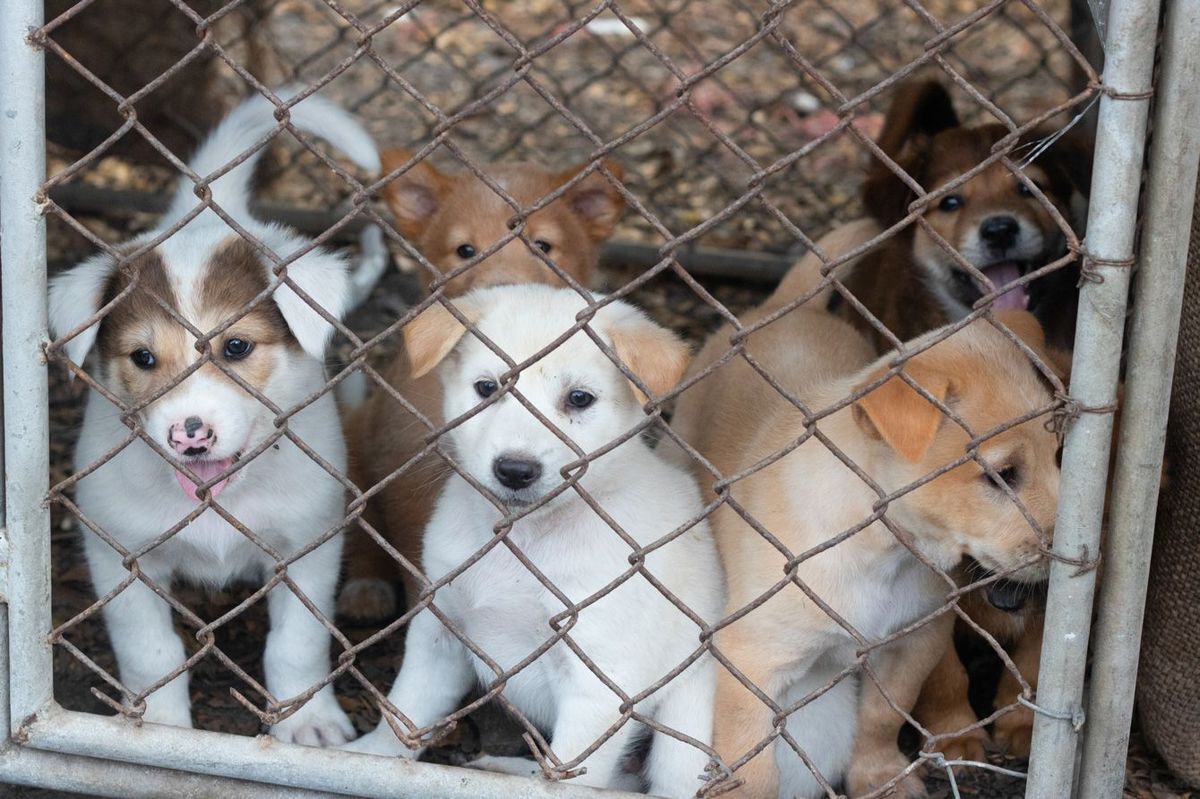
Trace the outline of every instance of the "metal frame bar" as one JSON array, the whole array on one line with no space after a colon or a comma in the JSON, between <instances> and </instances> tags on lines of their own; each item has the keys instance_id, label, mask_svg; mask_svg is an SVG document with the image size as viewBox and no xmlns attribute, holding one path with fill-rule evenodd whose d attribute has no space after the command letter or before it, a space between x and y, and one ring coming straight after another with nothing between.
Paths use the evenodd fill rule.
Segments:
<instances>
[{"instance_id":1,"label":"metal frame bar","mask_svg":"<svg viewBox=\"0 0 1200 799\"><path fill-rule=\"evenodd\" d=\"M44 501L49 486L48 419L48 381L43 349L47 333L46 282L46 224L37 201L45 175L44 54L25 40L28 33L43 24L41 0L7 0L0 4L0 79L5 87L0 115L0 161L5 167L0 189L0 265L0 301L2 308L3 374L6 530L10 546L8 598L9 602L10 694L12 725L35 713L52 700L52 653L46 634L51 628L49 510Z\"/></svg>"},{"instance_id":2,"label":"metal frame bar","mask_svg":"<svg viewBox=\"0 0 1200 799\"><path fill-rule=\"evenodd\" d=\"M1084 722L1082 700L1097 569L1087 567L1098 558L1114 415L1103 411L1116 401L1137 214L1160 5L1159 0L1114 0L1109 13L1103 80L1106 88L1100 104L1088 221L1085 261L1099 279L1087 282L1081 288L1070 393L1084 411L1070 426L1066 436L1048 598L1026 798L1057 799L1069 794L1079 734Z\"/></svg>"},{"instance_id":3,"label":"metal frame bar","mask_svg":"<svg viewBox=\"0 0 1200 799\"><path fill-rule=\"evenodd\" d=\"M1148 580L1180 318L1198 170L1200 166L1200 136L1194 124L1200 112L1200 4L1168 0L1151 151L1141 258L1135 289L1123 404L1137 412L1122 416L1106 546L1106 564L1101 585L1088 707L1089 722L1081 765L1079 797L1119 799L1122 794Z\"/></svg>"}]
</instances>

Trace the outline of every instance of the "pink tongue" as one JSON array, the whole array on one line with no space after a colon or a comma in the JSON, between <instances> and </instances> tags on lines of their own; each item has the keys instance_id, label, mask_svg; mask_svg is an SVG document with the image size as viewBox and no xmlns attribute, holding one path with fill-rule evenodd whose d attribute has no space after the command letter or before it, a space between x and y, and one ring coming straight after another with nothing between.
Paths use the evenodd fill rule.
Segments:
<instances>
[{"instance_id":1,"label":"pink tongue","mask_svg":"<svg viewBox=\"0 0 1200 799\"><path fill-rule=\"evenodd\" d=\"M1017 265L1011 262L1005 262L986 267L981 270L997 289L1021 278L1020 271ZM1029 297L1025 286L1018 286L995 298L992 305L994 310L1024 310L1028 305Z\"/></svg>"},{"instance_id":2,"label":"pink tongue","mask_svg":"<svg viewBox=\"0 0 1200 799\"><path fill-rule=\"evenodd\" d=\"M232 457L219 460L189 462L186 466L203 482L210 480L229 468L233 462ZM198 485L181 470L176 470L176 478L187 497L194 501L200 501L197 493ZM215 499L228 481L228 477L210 486L209 491L210 496Z\"/></svg>"}]
</instances>

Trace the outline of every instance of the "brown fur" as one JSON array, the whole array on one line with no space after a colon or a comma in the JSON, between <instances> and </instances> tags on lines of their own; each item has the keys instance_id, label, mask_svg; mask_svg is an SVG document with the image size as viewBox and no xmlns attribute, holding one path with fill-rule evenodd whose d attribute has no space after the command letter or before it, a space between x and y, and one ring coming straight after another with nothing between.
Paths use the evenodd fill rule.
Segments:
<instances>
[{"instance_id":1,"label":"brown fur","mask_svg":"<svg viewBox=\"0 0 1200 799\"><path fill-rule=\"evenodd\" d=\"M802 413L737 358L682 393L674 422L677 431L726 477L792 445L804 429ZM940 396L975 430L987 430L1044 403L1050 395L1026 357L982 320L911 360L906 370L925 388ZM951 421L929 422L934 408L894 377L858 402L821 420L820 430L870 474L886 465L923 475L962 455L970 436ZM872 362L874 349L846 323L829 316L809 303L748 337L748 350L778 381L816 411L846 395L848 379ZM903 500L925 531L961 530L966 539L927 538L917 542L924 547L946 547L949 558L986 551L1009 560L1024 560L1037 554L1039 542L1013 503L989 488L980 466L968 461L914 490ZM770 685L791 661L790 636L801 616L823 612L804 602L799 593L785 591L723 630L717 645L754 684ZM1037 419L1009 429L984 443L979 452L997 467L1019 463L1023 475L1014 490L1045 531L1052 530L1057 498L1056 442ZM792 505L795 486L804 482L795 474L788 480L789 464L805 458L826 459L820 441L810 440L779 460L734 484L731 496L794 553L809 545L794 538L809 519ZM730 614L748 604L779 579L782 556L726 504L713 514L714 530L728 579ZM772 723L770 711L724 669L719 678L714 748L731 763L768 735ZM894 743L877 737L892 710L866 690L860 710L860 738L848 782L854 792L894 776L908 765ZM902 638L881 654L880 675L893 695L915 704L922 680L942 655L934 644L948 633L934 624L918 634ZM856 558L856 553L895 545L891 534L876 524L801 565L800 578L827 601L854 589L828 577L820 559ZM778 789L771 745L736 772L747 782L730 796L773 799ZM816 259L813 255L796 267L787 287L741 321L752 324L788 302L787 292L804 292L815 285ZM838 462L810 463L803 473L840 481L851 497L862 481ZM728 348L729 327L713 335L694 362L693 374L717 360ZM1018 330L1037 328L1026 315L1018 314ZM825 248L828 255L846 251L844 241ZM883 430L900 443L898 452L887 445ZM913 428L897 435L893 425L911 423ZM705 472L699 476L707 490L713 477ZM845 504L830 496L829 507L842 508Z\"/></svg>"},{"instance_id":2,"label":"brown fur","mask_svg":"<svg viewBox=\"0 0 1200 799\"><path fill-rule=\"evenodd\" d=\"M448 466L437 453L422 454L429 428L384 391L376 391L347 421L352 480L362 488L389 481L367 506L363 518L415 567L419 567L422 533ZM421 160L390 183L385 195L401 233L444 275L466 263L456 252L461 244L471 244L479 255L509 232L508 223L517 212L472 173L446 174ZM562 196L528 217L525 232L530 241L544 241L552 246L547 257L584 287L592 282L602 242L610 235L624 207L620 194L598 170L583 178ZM410 606L421 590L421 582L360 530L352 530L347 539L348 580L339 599L338 610L353 619L378 619L395 613L397 603L390 585L400 571ZM535 282L561 286L562 280L519 238L443 285L445 296L457 298L469 290L489 285ZM438 359L433 351L414 364L407 350L401 350L383 372L389 384L436 426L441 420L442 395L439 381L426 367ZM523 206L531 205L569 182L582 168L554 172L532 165L491 165L486 170ZM406 341L416 341L423 329L439 329L438 312L450 316L441 306L432 306L406 327ZM412 159L407 151L393 150L383 154L384 170L395 171ZM619 179L622 173L617 163L605 160L604 167ZM426 289L436 277L422 268Z\"/></svg>"},{"instance_id":3,"label":"brown fur","mask_svg":"<svg viewBox=\"0 0 1200 799\"><path fill-rule=\"evenodd\" d=\"M944 246L919 224L912 223L864 257L845 281L856 298L901 342L952 321L930 287L931 275L919 263L938 263L938 281L948 285L967 277ZM928 192L935 191L991 157L993 146L1009 132L998 123L969 128L960 126L945 90L935 82L918 82L902 88L887 116L879 147ZM1037 228L1043 237L1043 250L1030 268L1040 267L1065 254L1064 234L1039 198L1020 194L1020 182L1004 164L996 163L951 192L963 200L961 208L945 211L934 201L923 216L936 235L961 253L971 235L984 219L999 214L1015 214ZM1056 143L1023 171L1068 222L1072 221L1072 196L1088 192L1090 177L1090 149L1079 140L1067 138ZM1077 270L1063 270L1036 280L1030 287L1031 302L1051 341L1068 347L1074 331ZM872 169L862 191L867 212L884 229L906 218L917 195L907 184L880 161ZM843 300L838 311L870 337L879 352L892 347L892 340ZM1042 132L1029 135L1030 142L1042 138Z\"/></svg>"},{"instance_id":4,"label":"brown fur","mask_svg":"<svg viewBox=\"0 0 1200 799\"><path fill-rule=\"evenodd\" d=\"M128 400L139 403L150 398L184 371L197 357L194 337L162 308L155 296L179 314L182 308L159 253L152 251L136 259L125 269L113 270L102 292L102 305L117 301L98 327L97 342L104 368ZM216 251L202 276L198 294L198 317L188 320L200 331L212 330L238 315L237 321L212 341L213 359L221 361L224 342L234 337L254 343L254 350L245 358L227 363L242 379L259 390L265 387L278 363L276 348L298 346L276 304L268 296L247 313L242 310L269 285L259 257L247 242L233 235ZM133 364L129 355L140 348L150 350L156 358L156 368L144 371ZM201 367L201 371L232 383L230 378L210 363Z\"/></svg>"}]
</instances>

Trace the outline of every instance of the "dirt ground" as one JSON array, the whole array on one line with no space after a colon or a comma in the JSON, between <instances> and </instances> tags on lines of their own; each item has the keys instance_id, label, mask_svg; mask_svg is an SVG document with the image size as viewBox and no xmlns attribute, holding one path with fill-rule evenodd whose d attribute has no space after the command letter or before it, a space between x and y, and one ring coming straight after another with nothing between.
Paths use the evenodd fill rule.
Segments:
<instances>
[{"instance_id":1,"label":"dirt ground","mask_svg":"<svg viewBox=\"0 0 1200 799\"><path fill-rule=\"evenodd\" d=\"M760 186L757 196L697 238L700 245L782 254L795 245L798 233L816 237L838 221L856 216L866 146L849 131L812 145L836 127L838 107L921 54L937 31L907 6L882 0L801 0L783 17L776 37L763 40L693 87L691 108L664 117L613 153L625 168L626 184L645 206L627 215L615 238L659 246L667 239L659 225L675 237L732 207L748 186ZM525 159L565 166L583 162L599 145L627 134L672 102L683 75L692 74L754 34L769 6L754 0L631 0L620 8L659 50L656 54L637 41L611 10L533 61L530 84L522 81L468 114L455 126L450 139L480 160ZM378 63L365 59L335 77L324 92L356 110L383 145L417 148L426 144L441 119L486 96L510 75L515 49L496 29L449 0L426 3L373 38L375 51L427 105L390 82ZM1019 4L1010 4L956 38L944 64L975 84L1020 123L1070 96L1072 66L1052 32ZM269 36L256 31L263 81L315 80L353 53L355 44L346 20L319 1L282 0L269 4ZM315 159L292 148L270 159L263 182L267 200L308 210L329 208L346 193ZM95 601L80 549L78 522L53 506L54 622L62 625ZM534 50L566 32L589 10L579 1L484 2L494 25ZM211 657L198 664L191 677L197 726L249 736L260 732L258 721L230 695L240 682ZM674 275L664 275L644 285L631 297L662 322L697 343L718 323L719 314ZM113 153L86 163L74 180L90 187L162 194L177 174L161 156L146 159L117 143ZM477 752L521 754L523 745L499 710L483 708L428 757L457 763ZM52 484L66 478L80 421L82 386L55 368L51 383ZM415 279L402 262L348 322L358 335L383 330L418 295ZM254 678L261 679L260 659L266 619L260 604L217 630L217 644ZM90 712L111 713L92 693L104 683L65 647L55 649L56 695L66 707ZM1193 796L1134 740L1126 796L1138 799L1182 799ZM154 216L113 205L103 213L77 214L76 221L88 234L109 242L121 241L153 224ZM1020 795L1021 782L992 772L956 770L958 795L999 799ZM91 615L68 630L65 637L110 673L116 670L101 619ZM58 269L95 251L85 236L60 219L50 218L51 262ZM761 300L769 287L732 279L701 281L725 307L737 314ZM377 686L389 686L401 651L398 635L366 651L357 664ZM249 593L237 587L215 595L179 585L179 597L205 619L217 618ZM340 701L362 731L379 718L361 687L347 677L336 684ZM890 93L856 107L852 126L867 136L877 135ZM940 0L923 5L948 25L978 8L973 0ZM383 18L392 5L355 0L342 6L367 23ZM602 288L619 288L637 275L637 268L617 266L604 272ZM67 169L83 152L56 145L51 151L51 174ZM942 799L954 793L944 774L929 775L930 796ZM561 99L577 117L567 121L540 96L538 87ZM763 168L811 145L806 155L758 180ZM964 116L981 119L985 112L959 91L956 98ZM0 796L49 798L48 792L0 787ZM1044 3L1051 16L1065 25L1066 1ZM67 25L84 25L107 7L102 2ZM341 626L351 639L359 642L374 630ZM444 147L432 157L444 166L455 161ZM993 763L1021 770L1024 764L993 755ZM170 81L146 100L170 98ZM806 73L788 51L801 54L814 72ZM395 342L387 342L372 358L382 362ZM167 107L186 124L189 110ZM217 78L227 86L232 79L225 68Z\"/></svg>"}]
</instances>

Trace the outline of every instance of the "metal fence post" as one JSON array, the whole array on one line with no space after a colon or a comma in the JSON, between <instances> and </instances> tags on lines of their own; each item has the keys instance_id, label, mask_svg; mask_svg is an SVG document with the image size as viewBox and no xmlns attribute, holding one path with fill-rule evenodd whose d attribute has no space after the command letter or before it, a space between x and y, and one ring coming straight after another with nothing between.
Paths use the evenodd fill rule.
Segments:
<instances>
[{"instance_id":1,"label":"metal fence post","mask_svg":"<svg viewBox=\"0 0 1200 799\"><path fill-rule=\"evenodd\" d=\"M50 599L49 515L45 502L49 481L47 372L43 353L47 324L46 293L46 225L35 199L45 178L44 55L25 38L43 23L41 0L6 0L0 4L0 81L4 87L0 109L0 161L4 168L0 191L0 280L3 308L3 379L6 524L11 547L9 569L9 638L11 717L14 726L52 700L52 658L47 636L51 626Z\"/></svg>"},{"instance_id":2,"label":"metal fence post","mask_svg":"<svg viewBox=\"0 0 1200 799\"><path fill-rule=\"evenodd\" d=\"M1069 425L1064 450L1058 517L1053 548L1043 652L1040 668L1033 741L1026 797L1033 799L1059 799L1070 794L1078 735L1083 723L1082 695L1096 574L1087 564L1098 557L1112 429L1112 414L1102 411L1115 403L1135 229L1160 3L1156 0L1114 0L1109 14L1104 75L1087 230L1085 269L1094 276L1081 290L1070 394L1084 411Z\"/></svg>"},{"instance_id":3,"label":"metal fence post","mask_svg":"<svg viewBox=\"0 0 1200 799\"><path fill-rule=\"evenodd\" d=\"M1080 776L1080 796L1098 799L1122 795L1155 521L1197 175L1200 164L1200 138L1194 124L1200 109L1200 5L1176 0L1167 4L1150 163L1141 261L1135 289L1124 402L1133 412L1122 417L1107 539L1088 707L1088 723Z\"/></svg>"}]
</instances>

